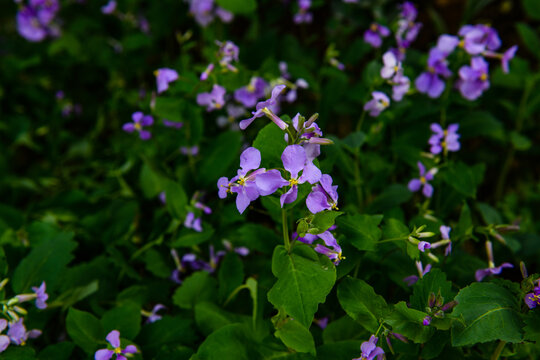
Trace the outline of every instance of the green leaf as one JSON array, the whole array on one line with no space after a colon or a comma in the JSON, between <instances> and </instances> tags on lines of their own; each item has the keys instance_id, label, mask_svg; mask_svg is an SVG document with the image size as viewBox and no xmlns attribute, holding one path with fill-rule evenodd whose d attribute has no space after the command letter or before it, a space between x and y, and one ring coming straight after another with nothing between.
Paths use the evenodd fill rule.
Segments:
<instances>
[{"instance_id":1,"label":"green leaf","mask_svg":"<svg viewBox=\"0 0 540 360\"><path fill-rule=\"evenodd\" d=\"M162 348L168 344L173 347L176 347L180 344L193 346L197 339L197 333L192 325L192 320L182 316L171 317L166 315L158 321L143 326L139 334L136 339L137 344L140 344L144 351L144 358L157 359L160 357L151 356L156 353Z\"/></svg>"},{"instance_id":2,"label":"green leaf","mask_svg":"<svg viewBox=\"0 0 540 360\"><path fill-rule=\"evenodd\" d=\"M346 148L353 152L359 149L364 143L366 139L366 134L362 132L355 132L350 134L340 142L346 147Z\"/></svg>"},{"instance_id":3,"label":"green leaf","mask_svg":"<svg viewBox=\"0 0 540 360\"><path fill-rule=\"evenodd\" d=\"M523 42L529 51L533 54L538 58L540 58L540 39L537 34L530 26L525 23L520 22L516 26L519 33Z\"/></svg>"},{"instance_id":4,"label":"green leaf","mask_svg":"<svg viewBox=\"0 0 540 360\"><path fill-rule=\"evenodd\" d=\"M272 272L278 279L268 294L268 299L276 309L285 309L286 313L301 323L306 327L310 326L319 303L323 303L334 284L336 279L336 273L334 265L326 256L318 255L309 246L301 245L296 245L290 254L281 246L276 247L272 259Z\"/></svg>"},{"instance_id":5,"label":"green leaf","mask_svg":"<svg viewBox=\"0 0 540 360\"><path fill-rule=\"evenodd\" d=\"M66 328L67 332L75 344L82 348L87 354L92 354L96 349L98 345L105 342L105 333L99 320L90 313L70 308L66 320Z\"/></svg>"},{"instance_id":6,"label":"green leaf","mask_svg":"<svg viewBox=\"0 0 540 360\"><path fill-rule=\"evenodd\" d=\"M372 333L375 333L380 323L388 313L388 306L384 298L376 294L372 287L362 280L350 277L346 277L338 287L337 295L341 306L350 317L360 323L364 328Z\"/></svg>"},{"instance_id":7,"label":"green leaf","mask_svg":"<svg viewBox=\"0 0 540 360\"><path fill-rule=\"evenodd\" d=\"M239 286L243 283L244 275L244 268L243 263L235 253L228 253L222 261L218 272L219 292L219 297L221 301L225 301L230 294Z\"/></svg>"},{"instance_id":8,"label":"green leaf","mask_svg":"<svg viewBox=\"0 0 540 360\"><path fill-rule=\"evenodd\" d=\"M491 138L500 140L504 139L504 128L502 122L499 120L492 114L486 111L477 111L475 112L467 113L460 123L460 134L463 134L464 139L480 136L491 137Z\"/></svg>"},{"instance_id":9,"label":"green leaf","mask_svg":"<svg viewBox=\"0 0 540 360\"><path fill-rule=\"evenodd\" d=\"M411 307L420 310L424 310L428 305L428 299L431 293L438 295L439 291L444 300L444 304L453 300L453 294L451 290L452 285L451 282L446 280L446 274L438 269L433 269L422 278L414 285L413 292L410 299Z\"/></svg>"},{"instance_id":10,"label":"green leaf","mask_svg":"<svg viewBox=\"0 0 540 360\"><path fill-rule=\"evenodd\" d=\"M519 316L519 304L517 298L508 290L493 283L475 283L462 289L455 298L458 303L452 314L455 318L462 318L452 323L452 346L463 346L497 340L514 343L522 341L522 330L523 324Z\"/></svg>"},{"instance_id":11,"label":"green leaf","mask_svg":"<svg viewBox=\"0 0 540 360\"><path fill-rule=\"evenodd\" d=\"M157 277L164 278L168 278L170 275L170 269L165 260L160 252L155 249L148 249L144 254L143 259L144 257L145 266L147 270Z\"/></svg>"},{"instance_id":12,"label":"green leaf","mask_svg":"<svg viewBox=\"0 0 540 360\"><path fill-rule=\"evenodd\" d=\"M47 239L35 247L20 263L15 270L12 285L15 293L21 293L29 291L32 286L39 286L43 280L47 285L47 290L51 291L56 285L67 265L73 258L72 251L76 248L77 243L71 240L73 234L68 238L61 236Z\"/></svg>"},{"instance_id":13,"label":"green leaf","mask_svg":"<svg viewBox=\"0 0 540 360\"><path fill-rule=\"evenodd\" d=\"M164 190L164 182L163 178L153 171L149 165L145 163L142 167L140 172L139 179L141 185L141 189L143 193L146 198L153 198L159 194L160 192Z\"/></svg>"},{"instance_id":14,"label":"green leaf","mask_svg":"<svg viewBox=\"0 0 540 360\"><path fill-rule=\"evenodd\" d=\"M239 132L228 131L221 134L212 141L212 151L204 157L200 165L197 178L202 186L216 185L217 181L222 175L227 173L227 171L232 164L239 161L238 156L242 142L241 141L241 133Z\"/></svg>"},{"instance_id":15,"label":"green leaf","mask_svg":"<svg viewBox=\"0 0 540 360\"><path fill-rule=\"evenodd\" d=\"M133 303L127 303L123 305L107 311L102 317L101 322L106 333L116 329L120 332L123 338L132 339L139 333L141 326L141 307Z\"/></svg>"},{"instance_id":16,"label":"green leaf","mask_svg":"<svg viewBox=\"0 0 540 360\"><path fill-rule=\"evenodd\" d=\"M513 130L510 134L510 139L513 145L516 149L517 150L523 151L527 150L531 147L532 143L530 139L525 136L514 131Z\"/></svg>"},{"instance_id":17,"label":"green leaf","mask_svg":"<svg viewBox=\"0 0 540 360\"><path fill-rule=\"evenodd\" d=\"M339 342L345 340L350 340L357 339L361 338L363 333L364 333L369 337L368 333L359 323L352 319L347 315L332 321L327 325L323 332L323 341L325 344Z\"/></svg>"},{"instance_id":18,"label":"green leaf","mask_svg":"<svg viewBox=\"0 0 540 360\"><path fill-rule=\"evenodd\" d=\"M367 209L369 213L382 213L410 200L412 197L412 193L408 190L407 186L398 184L394 184L389 186L380 194L376 197L374 201L370 203Z\"/></svg>"},{"instance_id":19,"label":"green leaf","mask_svg":"<svg viewBox=\"0 0 540 360\"><path fill-rule=\"evenodd\" d=\"M188 201L187 196L184 191L180 184L171 180L167 180L165 184L166 200L166 205L169 212L174 218L179 219L183 221L186 215L186 206Z\"/></svg>"},{"instance_id":20,"label":"green leaf","mask_svg":"<svg viewBox=\"0 0 540 360\"><path fill-rule=\"evenodd\" d=\"M382 219L382 215L366 215L356 214L352 215L348 214L337 219L337 224L340 229L347 237L350 242L359 250L374 250L381 236L382 232L378 226Z\"/></svg>"},{"instance_id":21,"label":"green leaf","mask_svg":"<svg viewBox=\"0 0 540 360\"><path fill-rule=\"evenodd\" d=\"M402 301L395 305L394 306L394 310L386 320L386 322L392 326L392 331L400 334L417 343L425 343L433 334L434 328L428 326L424 326L422 322L427 314L421 311L408 308L405 302Z\"/></svg>"},{"instance_id":22,"label":"green leaf","mask_svg":"<svg viewBox=\"0 0 540 360\"><path fill-rule=\"evenodd\" d=\"M528 340L536 342L538 344L540 344L540 312L533 310L529 310L525 316L524 323L525 321L524 333L524 337Z\"/></svg>"},{"instance_id":23,"label":"green leaf","mask_svg":"<svg viewBox=\"0 0 540 360\"><path fill-rule=\"evenodd\" d=\"M173 296L173 303L183 309L192 309L198 302L215 300L217 283L215 279L211 277L206 271L200 271L189 276L175 292Z\"/></svg>"},{"instance_id":24,"label":"green leaf","mask_svg":"<svg viewBox=\"0 0 540 360\"><path fill-rule=\"evenodd\" d=\"M254 12L257 7L257 3L256 0L216 0L217 4L221 7L235 14L249 14Z\"/></svg>"},{"instance_id":25,"label":"green leaf","mask_svg":"<svg viewBox=\"0 0 540 360\"><path fill-rule=\"evenodd\" d=\"M479 203L476 203L477 210L479 211L482 218L487 225L492 224L501 224L502 222L502 218L498 211L496 209L485 203L477 202Z\"/></svg>"},{"instance_id":26,"label":"green leaf","mask_svg":"<svg viewBox=\"0 0 540 360\"><path fill-rule=\"evenodd\" d=\"M195 322L203 334L208 335L217 330L227 325L234 323L239 322L239 316L225 311L213 303L207 302L200 302L195 306L194 310Z\"/></svg>"},{"instance_id":27,"label":"green leaf","mask_svg":"<svg viewBox=\"0 0 540 360\"><path fill-rule=\"evenodd\" d=\"M249 337L244 326L240 324L232 324L223 327L216 331L206 338L204 342L200 346L197 353L197 360L250 360L260 358L253 351L249 349L247 340Z\"/></svg>"},{"instance_id":28,"label":"green leaf","mask_svg":"<svg viewBox=\"0 0 540 360\"><path fill-rule=\"evenodd\" d=\"M75 345L70 342L65 341L47 346L44 350L39 353L38 358L40 360L69 360L74 349Z\"/></svg>"},{"instance_id":29,"label":"green leaf","mask_svg":"<svg viewBox=\"0 0 540 360\"><path fill-rule=\"evenodd\" d=\"M334 225L335 219L339 216L343 214L343 212L326 210L315 214L311 222L311 227L308 232L311 234L319 234L324 232L333 225Z\"/></svg>"},{"instance_id":30,"label":"green leaf","mask_svg":"<svg viewBox=\"0 0 540 360\"><path fill-rule=\"evenodd\" d=\"M215 230L206 225L202 232L195 232L189 229L183 229L187 231L182 230L177 239L173 240L170 247L191 247L202 243L210 239L214 234Z\"/></svg>"},{"instance_id":31,"label":"green leaf","mask_svg":"<svg viewBox=\"0 0 540 360\"><path fill-rule=\"evenodd\" d=\"M289 319L275 332L275 336L279 338L286 346L298 352L303 352L310 353L315 355L315 345L313 337L310 331L296 320Z\"/></svg>"},{"instance_id":32,"label":"green leaf","mask_svg":"<svg viewBox=\"0 0 540 360\"><path fill-rule=\"evenodd\" d=\"M402 222L398 220L393 218L385 219L385 222L382 228L383 233L382 234L382 238L383 240L387 239L391 239L404 237L408 237L411 232L407 226Z\"/></svg>"},{"instance_id":33,"label":"green leaf","mask_svg":"<svg viewBox=\"0 0 540 360\"><path fill-rule=\"evenodd\" d=\"M460 161L454 164L449 166L447 170L444 174L444 178L445 182L456 190L460 193L468 197L476 197L476 186L475 175L473 171L470 167Z\"/></svg>"},{"instance_id":34,"label":"green leaf","mask_svg":"<svg viewBox=\"0 0 540 360\"><path fill-rule=\"evenodd\" d=\"M536 0L523 0L522 3L526 14L532 18L536 20L540 20L540 3Z\"/></svg>"},{"instance_id":35,"label":"green leaf","mask_svg":"<svg viewBox=\"0 0 540 360\"><path fill-rule=\"evenodd\" d=\"M28 346L10 346L2 353L1 358L3 360L36 360L34 349Z\"/></svg>"},{"instance_id":36,"label":"green leaf","mask_svg":"<svg viewBox=\"0 0 540 360\"><path fill-rule=\"evenodd\" d=\"M455 228L455 233L450 235L451 238L458 237L469 236L473 233L473 228L472 217L470 209L467 203L464 204L461 210L460 215L457 226Z\"/></svg>"},{"instance_id":37,"label":"green leaf","mask_svg":"<svg viewBox=\"0 0 540 360\"><path fill-rule=\"evenodd\" d=\"M153 111L153 113L159 117L167 119L167 120L179 122L182 121L182 113L181 115L182 107L181 102L178 98L170 97L158 96L155 100L155 105Z\"/></svg>"},{"instance_id":38,"label":"green leaf","mask_svg":"<svg viewBox=\"0 0 540 360\"><path fill-rule=\"evenodd\" d=\"M287 144L284 140L284 132L272 122L271 122L259 131L253 143L253 147L257 148L260 152L262 158L261 163L261 167L270 168L278 168L282 166L281 156Z\"/></svg>"}]
</instances>

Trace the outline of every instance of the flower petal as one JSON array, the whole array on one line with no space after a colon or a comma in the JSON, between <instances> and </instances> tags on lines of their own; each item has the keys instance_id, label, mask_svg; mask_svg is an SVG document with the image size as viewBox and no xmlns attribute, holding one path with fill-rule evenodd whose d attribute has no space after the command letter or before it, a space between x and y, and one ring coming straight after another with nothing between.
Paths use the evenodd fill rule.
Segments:
<instances>
[{"instance_id":1,"label":"flower petal","mask_svg":"<svg viewBox=\"0 0 540 360\"><path fill-rule=\"evenodd\" d=\"M298 174L304 167L307 159L305 151L302 146L298 145L291 145L286 147L282 154L281 158L285 169L291 174L291 178L298 179Z\"/></svg>"}]
</instances>

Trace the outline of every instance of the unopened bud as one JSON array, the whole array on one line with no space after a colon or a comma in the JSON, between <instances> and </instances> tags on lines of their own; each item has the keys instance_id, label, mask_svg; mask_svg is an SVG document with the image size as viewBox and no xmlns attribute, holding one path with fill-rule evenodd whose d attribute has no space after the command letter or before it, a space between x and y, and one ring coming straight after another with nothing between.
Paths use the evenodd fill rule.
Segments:
<instances>
[{"instance_id":1,"label":"unopened bud","mask_svg":"<svg viewBox=\"0 0 540 360\"><path fill-rule=\"evenodd\" d=\"M520 269L523 279L527 278L528 276L528 272L526 268L525 264L522 260L520 263Z\"/></svg>"},{"instance_id":2,"label":"unopened bud","mask_svg":"<svg viewBox=\"0 0 540 360\"><path fill-rule=\"evenodd\" d=\"M417 232L417 237L421 238L425 238L434 236L436 234L432 232L419 232L418 234Z\"/></svg>"},{"instance_id":3,"label":"unopened bud","mask_svg":"<svg viewBox=\"0 0 540 360\"><path fill-rule=\"evenodd\" d=\"M306 128L312 127L310 126L318 119L319 115L318 113L315 113L308 119L304 126Z\"/></svg>"},{"instance_id":4,"label":"unopened bud","mask_svg":"<svg viewBox=\"0 0 540 360\"><path fill-rule=\"evenodd\" d=\"M446 312L454 308L458 303L458 302L454 300L442 306L441 310L445 312Z\"/></svg>"},{"instance_id":5,"label":"unopened bud","mask_svg":"<svg viewBox=\"0 0 540 360\"><path fill-rule=\"evenodd\" d=\"M14 306L13 309L15 311L19 314L23 315L27 315L27 311L23 308L18 306Z\"/></svg>"},{"instance_id":6,"label":"unopened bud","mask_svg":"<svg viewBox=\"0 0 540 360\"><path fill-rule=\"evenodd\" d=\"M333 144L333 141L329 139L325 138L313 137L308 140L308 143L323 145L329 145Z\"/></svg>"},{"instance_id":7,"label":"unopened bud","mask_svg":"<svg viewBox=\"0 0 540 360\"><path fill-rule=\"evenodd\" d=\"M434 307L436 299L436 296L434 292L431 292L428 299L428 305L430 308Z\"/></svg>"}]
</instances>

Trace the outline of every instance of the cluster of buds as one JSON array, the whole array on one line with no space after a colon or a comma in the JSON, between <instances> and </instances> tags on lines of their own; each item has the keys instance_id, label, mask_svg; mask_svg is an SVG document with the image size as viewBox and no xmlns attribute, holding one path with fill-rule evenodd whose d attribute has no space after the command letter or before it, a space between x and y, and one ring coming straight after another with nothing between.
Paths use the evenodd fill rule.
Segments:
<instances>
[{"instance_id":1,"label":"cluster of buds","mask_svg":"<svg viewBox=\"0 0 540 360\"><path fill-rule=\"evenodd\" d=\"M428 306L426 307L426 311L428 314L423 320L423 326L429 326L434 318L440 319L444 318L446 312L447 312L454 308L458 303L458 302L454 300L444 304L444 299L441 295L439 290L439 292L436 296L434 292L429 295L428 302Z\"/></svg>"}]
</instances>

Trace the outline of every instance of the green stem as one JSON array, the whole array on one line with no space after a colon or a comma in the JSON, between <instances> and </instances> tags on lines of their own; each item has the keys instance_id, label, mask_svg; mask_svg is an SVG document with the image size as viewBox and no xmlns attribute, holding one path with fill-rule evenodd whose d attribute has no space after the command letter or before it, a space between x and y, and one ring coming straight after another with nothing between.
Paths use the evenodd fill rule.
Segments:
<instances>
[{"instance_id":1,"label":"green stem","mask_svg":"<svg viewBox=\"0 0 540 360\"><path fill-rule=\"evenodd\" d=\"M364 109L359 120L357 124L356 131L361 131L362 126L366 115L366 111Z\"/></svg>"},{"instance_id":2,"label":"green stem","mask_svg":"<svg viewBox=\"0 0 540 360\"><path fill-rule=\"evenodd\" d=\"M506 344L506 341L500 341L498 345L493 353L491 357L491 360L498 360L503 349Z\"/></svg>"},{"instance_id":3,"label":"green stem","mask_svg":"<svg viewBox=\"0 0 540 360\"><path fill-rule=\"evenodd\" d=\"M392 242L399 241L407 240L409 237L409 235L408 235L406 236L405 236L394 238L387 239L379 241L378 243Z\"/></svg>"},{"instance_id":4,"label":"green stem","mask_svg":"<svg viewBox=\"0 0 540 360\"><path fill-rule=\"evenodd\" d=\"M285 249L289 252L290 252L290 242L288 228L287 213L286 209L282 209L282 222L283 236Z\"/></svg>"}]
</instances>

